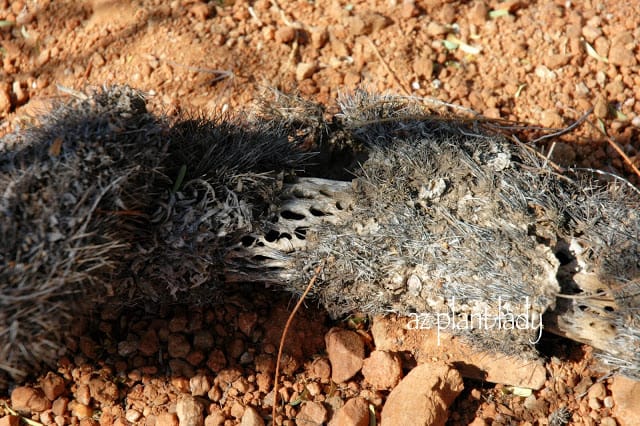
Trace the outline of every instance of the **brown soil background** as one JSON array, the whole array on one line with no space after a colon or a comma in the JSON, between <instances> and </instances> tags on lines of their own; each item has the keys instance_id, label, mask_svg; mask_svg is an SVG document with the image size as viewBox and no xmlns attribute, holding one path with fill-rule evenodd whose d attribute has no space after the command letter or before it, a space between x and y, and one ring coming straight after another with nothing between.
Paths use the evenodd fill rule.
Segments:
<instances>
[{"instance_id":1,"label":"brown soil background","mask_svg":"<svg viewBox=\"0 0 640 426\"><path fill-rule=\"evenodd\" d=\"M46 111L50 102L65 96L56 86L77 90L108 84L128 84L147 92L153 111L171 115L195 111L208 115L245 110L270 87L297 93L333 108L336 96L359 86L376 91L435 98L472 109L488 116L559 128L568 125L592 108L589 120L615 138L630 160L640 167L640 18L635 1L477 1L327 0L281 1L113 0L72 1L0 0L0 135L35 121L33 116ZM96 330L80 323L69 342L70 355L62 359L58 371L66 385L61 395L72 408L37 412L32 417L44 423L59 421L87 424L154 424L162 413L174 411L179 393L190 391L189 379L200 374L212 378L222 369L240 383L230 395L205 392L206 413L230 424L236 423L247 405L268 416L262 400L273 384L268 378L275 346L292 301L287 297L257 290L249 299L241 295L221 307L171 308L163 318L148 318L137 312L103 313ZM500 387L470 381L452 408L451 424L548 424L547 417L562 404L571 410L570 424L616 424L609 406L590 407L584 393L598 376L589 369L589 349L551 338L549 345L558 347L546 368L565 385L559 387L555 380L535 395L546 404L537 412L523 409L523 398L510 395ZM365 396L379 413L387 393L370 389L357 377L338 388L312 376L324 350L323 335L331 324L320 310L309 308L300 316L289 346L284 388L293 402L314 379L322 390L308 398ZM638 183L630 168L595 128L587 124L555 143L553 159L563 164L577 164L620 174ZM165 367L146 356L125 357L125 345L150 329L157 331L160 346L167 344L167 333L182 334L192 343L199 332L215 342L198 353L196 349ZM105 378L119 384L115 393L84 401L90 380ZM301 407L290 404L277 422L292 421ZM87 407L82 416L73 402ZM581 393L570 389L582 385Z\"/></svg>"}]
</instances>

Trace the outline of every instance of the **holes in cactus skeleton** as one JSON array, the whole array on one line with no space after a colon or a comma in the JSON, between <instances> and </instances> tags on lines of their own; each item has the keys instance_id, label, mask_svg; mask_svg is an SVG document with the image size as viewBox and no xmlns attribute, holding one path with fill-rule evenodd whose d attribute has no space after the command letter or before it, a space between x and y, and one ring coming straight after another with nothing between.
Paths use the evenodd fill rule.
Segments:
<instances>
[{"instance_id":1,"label":"holes in cactus skeleton","mask_svg":"<svg viewBox=\"0 0 640 426\"><path fill-rule=\"evenodd\" d=\"M272 231L267 232L265 236L264 237L267 242L273 242L277 240L280 234L279 232L275 230L270 230Z\"/></svg>"},{"instance_id":2,"label":"holes in cactus skeleton","mask_svg":"<svg viewBox=\"0 0 640 426\"><path fill-rule=\"evenodd\" d=\"M256 241L257 240L255 237L248 235L241 238L241 244L245 247L249 247L253 245Z\"/></svg>"},{"instance_id":3,"label":"holes in cactus skeleton","mask_svg":"<svg viewBox=\"0 0 640 426\"><path fill-rule=\"evenodd\" d=\"M607 312L613 312L616 310L613 307L609 306L605 306L604 309Z\"/></svg>"},{"instance_id":4,"label":"holes in cactus skeleton","mask_svg":"<svg viewBox=\"0 0 640 426\"><path fill-rule=\"evenodd\" d=\"M340 201L338 201L335 203L335 207L339 210L344 210L345 208Z\"/></svg>"},{"instance_id":5,"label":"holes in cactus skeleton","mask_svg":"<svg viewBox=\"0 0 640 426\"><path fill-rule=\"evenodd\" d=\"M287 233L281 233L279 237L279 239L285 238L289 240L293 239L292 238L291 234Z\"/></svg>"},{"instance_id":6,"label":"holes in cactus skeleton","mask_svg":"<svg viewBox=\"0 0 640 426\"><path fill-rule=\"evenodd\" d=\"M285 219L294 220L301 220L305 219L306 216L302 214L294 212L287 210L285 210L280 213L281 217Z\"/></svg>"},{"instance_id":7,"label":"holes in cactus skeleton","mask_svg":"<svg viewBox=\"0 0 640 426\"><path fill-rule=\"evenodd\" d=\"M313 207L312 206L309 210L312 215L318 217L327 216L332 214L330 213L326 213L320 210Z\"/></svg>"},{"instance_id":8,"label":"holes in cactus skeleton","mask_svg":"<svg viewBox=\"0 0 640 426\"><path fill-rule=\"evenodd\" d=\"M294 235L299 239L301 240L305 240L306 239L307 227L296 227L294 231Z\"/></svg>"}]
</instances>

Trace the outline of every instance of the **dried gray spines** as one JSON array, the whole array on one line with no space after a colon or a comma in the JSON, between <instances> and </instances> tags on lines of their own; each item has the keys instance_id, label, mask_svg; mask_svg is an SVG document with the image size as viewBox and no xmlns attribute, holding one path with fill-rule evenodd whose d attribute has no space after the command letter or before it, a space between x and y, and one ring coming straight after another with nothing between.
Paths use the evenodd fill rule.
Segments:
<instances>
[{"instance_id":1,"label":"dried gray spines","mask_svg":"<svg viewBox=\"0 0 640 426\"><path fill-rule=\"evenodd\" d=\"M138 92L128 88L112 88L58 107L40 121L42 125L5 138L0 156L0 304L0 373L18 380L41 365L54 361L61 347L62 334L76 314L99 301L109 291L103 286L111 284L109 278L131 248L131 237L125 231L135 226L129 220L130 216L118 212L140 212L147 208L151 198L155 170L162 160L161 123L146 112L144 101Z\"/></svg>"},{"instance_id":2,"label":"dried gray spines","mask_svg":"<svg viewBox=\"0 0 640 426\"><path fill-rule=\"evenodd\" d=\"M171 125L148 113L141 93L126 87L110 87L59 106L41 119L41 125L3 139L0 143L0 213L0 297L0 360L1 388L9 377L19 380L43 363L51 363L62 346L62 334L71 319L102 303L126 304L168 302L209 302L217 299L223 272L222 259L235 235L260 230L272 203L291 171L302 167L309 155L301 153L290 136L293 124L276 121L181 119Z\"/></svg>"},{"instance_id":3,"label":"dried gray spines","mask_svg":"<svg viewBox=\"0 0 640 426\"><path fill-rule=\"evenodd\" d=\"M402 98L369 96L359 92L355 97L342 99L342 110L332 128L334 142L367 147L369 157L355 173L353 183L324 181L320 188L303 179L288 185L274 211L271 230L263 235L249 235L230 252L228 268L230 278L264 279L284 285L291 291L301 293L318 263L327 262L316 288L316 295L330 312L337 315L357 310L371 312L427 313L435 323L434 313L457 311L459 329L448 329L464 334L482 348L509 353L526 351L536 339L541 314L548 328L572 339L593 344L632 374L638 370L638 236L638 194L621 183L602 184L587 175L559 176L533 151L482 130L482 123L430 116L419 104ZM527 317L523 330L496 331L492 319L500 310ZM464 329L466 319L488 319L489 330L476 322L471 332ZM597 280L591 287L584 276ZM337 203L348 208L336 212ZM562 293L577 296L563 299Z\"/></svg>"},{"instance_id":4,"label":"dried gray spines","mask_svg":"<svg viewBox=\"0 0 640 426\"><path fill-rule=\"evenodd\" d=\"M586 199L574 198L567 201L567 210L572 216L575 232L570 242L572 257L560 256L566 258L561 270L564 295L558 298L557 307L546 315L547 328L556 333L578 341L590 344L599 350L599 355L606 363L619 368L627 375L640 379L640 222L638 194L625 183L615 181L604 191L602 187L590 188L586 183L582 185L588 195Z\"/></svg>"},{"instance_id":5,"label":"dried gray spines","mask_svg":"<svg viewBox=\"0 0 640 426\"><path fill-rule=\"evenodd\" d=\"M165 165L168 175L173 177L166 198L153 215L154 239L140 249L146 255L132 268L146 284L141 287L145 296L155 300L166 298L167 291L179 302L194 301L207 304L217 299L218 293L211 288L221 283L223 272L223 257L236 236L259 231L270 213L268 209L282 189L284 181L292 171L303 167L308 155L299 151L297 144L289 140L289 129L278 122L253 121L240 118L234 120L216 121L200 119L183 120L174 125L167 136L170 141L169 159Z\"/></svg>"}]
</instances>

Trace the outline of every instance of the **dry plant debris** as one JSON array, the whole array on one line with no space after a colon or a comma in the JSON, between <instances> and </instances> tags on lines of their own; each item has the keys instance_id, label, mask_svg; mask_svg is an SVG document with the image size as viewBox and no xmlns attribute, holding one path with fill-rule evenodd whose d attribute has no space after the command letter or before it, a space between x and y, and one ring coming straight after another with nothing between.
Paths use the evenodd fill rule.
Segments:
<instances>
[{"instance_id":1,"label":"dry plant debris","mask_svg":"<svg viewBox=\"0 0 640 426\"><path fill-rule=\"evenodd\" d=\"M447 316L447 331L459 335L478 349L501 354L535 358L542 325L557 334L596 347L611 370L638 377L638 268L638 190L621 177L604 183L578 169L559 174L529 148L492 131L505 123L443 115L408 97L370 95L362 90L341 99L339 112L326 120L319 106L287 95L251 117L213 121L189 118L169 123L148 113L141 92L114 86L60 105L37 126L3 138L1 159L4 185L2 234L14 242L2 252L5 312L4 354L3 376L20 381L43 362L51 364L64 349L64 333L50 335L43 319L52 312L59 321L58 330L68 329L72 318L89 317L97 305L118 311L132 305L154 312L170 303L213 303L234 283L263 282L300 294L318 278L312 292L333 317L358 312L374 315L389 312L411 316L430 327L441 327L440 320ZM354 177L351 182L336 180L321 161L340 155ZM181 336L168 337L169 356L189 357L189 342ZM319 149L318 163L305 172L304 164L315 159L308 148ZM489 329L473 322L481 319L494 321ZM41 341L20 336L46 336L43 352ZM199 406L182 398L177 406ZM138 350L119 346L122 355ZM31 270L33 259L47 259ZM308 269L327 262L319 273ZM73 213L88 209L79 221ZM514 326L523 317L527 327ZM467 324L449 328L450 321ZM71 250L55 243L73 244Z\"/></svg>"}]
</instances>

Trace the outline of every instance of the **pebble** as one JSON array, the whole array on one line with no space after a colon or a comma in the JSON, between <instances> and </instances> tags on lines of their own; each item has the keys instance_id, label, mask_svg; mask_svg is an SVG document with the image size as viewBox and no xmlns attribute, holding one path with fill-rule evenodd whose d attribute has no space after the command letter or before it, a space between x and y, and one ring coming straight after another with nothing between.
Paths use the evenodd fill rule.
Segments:
<instances>
[{"instance_id":1,"label":"pebble","mask_svg":"<svg viewBox=\"0 0 640 426\"><path fill-rule=\"evenodd\" d=\"M601 97L597 97L593 109L594 114L598 118L604 119L608 114L608 103Z\"/></svg>"},{"instance_id":2,"label":"pebble","mask_svg":"<svg viewBox=\"0 0 640 426\"><path fill-rule=\"evenodd\" d=\"M0 418L0 426L19 426L20 424L20 417L11 415L7 415Z\"/></svg>"},{"instance_id":3,"label":"pebble","mask_svg":"<svg viewBox=\"0 0 640 426\"><path fill-rule=\"evenodd\" d=\"M42 380L41 385L43 392L47 399L53 401L65 392L66 386L63 378L56 374L52 372L48 372L44 379Z\"/></svg>"},{"instance_id":4,"label":"pebble","mask_svg":"<svg viewBox=\"0 0 640 426\"><path fill-rule=\"evenodd\" d=\"M337 383L341 383L345 382L359 372L362 367L364 358L364 343L359 334L355 332L334 327L327 332L325 336L325 342L331 366L331 376L333 381Z\"/></svg>"},{"instance_id":5,"label":"pebble","mask_svg":"<svg viewBox=\"0 0 640 426\"><path fill-rule=\"evenodd\" d=\"M118 400L119 396L119 391L117 385L111 381L98 378L94 378L89 383L89 391L92 398L99 402L103 405L111 405Z\"/></svg>"},{"instance_id":6,"label":"pebble","mask_svg":"<svg viewBox=\"0 0 640 426\"><path fill-rule=\"evenodd\" d=\"M331 365L329 361L325 358L316 358L312 363L310 371L310 375L314 378L320 379L322 382L326 382L330 379L331 375Z\"/></svg>"},{"instance_id":7,"label":"pebble","mask_svg":"<svg viewBox=\"0 0 640 426\"><path fill-rule=\"evenodd\" d=\"M247 407L244 412L242 416L240 426L264 426L264 421L255 408L251 407Z\"/></svg>"},{"instance_id":8,"label":"pebble","mask_svg":"<svg viewBox=\"0 0 640 426\"><path fill-rule=\"evenodd\" d=\"M11 98L11 88L8 82L0 82L0 117L7 115L11 109L12 105Z\"/></svg>"},{"instance_id":9,"label":"pebble","mask_svg":"<svg viewBox=\"0 0 640 426\"><path fill-rule=\"evenodd\" d=\"M435 38L436 37L440 37L447 34L449 30L446 26L433 21L428 23L427 26L425 30L427 34L428 35Z\"/></svg>"},{"instance_id":10,"label":"pebble","mask_svg":"<svg viewBox=\"0 0 640 426\"><path fill-rule=\"evenodd\" d=\"M68 408L71 413L71 415L77 417L78 419L91 418L93 415L93 409L89 406L76 401L70 401L68 407Z\"/></svg>"},{"instance_id":11,"label":"pebble","mask_svg":"<svg viewBox=\"0 0 640 426\"><path fill-rule=\"evenodd\" d=\"M128 409L125 414L125 418L130 422L133 423L137 422L142 416L142 412L141 414L138 410L132 409Z\"/></svg>"},{"instance_id":12,"label":"pebble","mask_svg":"<svg viewBox=\"0 0 640 426\"><path fill-rule=\"evenodd\" d=\"M237 324L240 331L248 337L252 337L251 336L256 325L257 324L258 316L256 312L241 312L238 316ZM307 74L304 78L310 77ZM298 64L298 68L300 68L300 64Z\"/></svg>"},{"instance_id":13,"label":"pebble","mask_svg":"<svg viewBox=\"0 0 640 426\"><path fill-rule=\"evenodd\" d=\"M177 416L173 413L169 413L165 412L157 415L156 418L155 426L179 426L179 421Z\"/></svg>"},{"instance_id":14,"label":"pebble","mask_svg":"<svg viewBox=\"0 0 640 426\"><path fill-rule=\"evenodd\" d=\"M151 356L156 353L159 349L159 339L156 331L152 329L145 332L142 336L138 344L138 349L141 354L145 356Z\"/></svg>"},{"instance_id":15,"label":"pebble","mask_svg":"<svg viewBox=\"0 0 640 426\"><path fill-rule=\"evenodd\" d=\"M127 341L122 341L118 343L118 354L121 356L126 358L132 355L136 352L138 348L138 344L136 341L126 340Z\"/></svg>"},{"instance_id":16,"label":"pebble","mask_svg":"<svg viewBox=\"0 0 640 426\"><path fill-rule=\"evenodd\" d=\"M22 386L14 389L11 394L11 405L14 410L28 412L41 412L51 407L51 402L45 398L44 394L40 390L27 386Z\"/></svg>"},{"instance_id":17,"label":"pebble","mask_svg":"<svg viewBox=\"0 0 640 426\"><path fill-rule=\"evenodd\" d=\"M189 383L191 394L194 396L203 396L207 394L211 388L211 384L208 379L206 375L196 375L190 379Z\"/></svg>"},{"instance_id":18,"label":"pebble","mask_svg":"<svg viewBox=\"0 0 640 426\"><path fill-rule=\"evenodd\" d=\"M614 65L626 67L633 67L637 64L637 60L631 46L633 46L634 40L633 33L626 31L628 32L623 32L616 35L611 42L608 58L610 63Z\"/></svg>"},{"instance_id":19,"label":"pebble","mask_svg":"<svg viewBox=\"0 0 640 426\"><path fill-rule=\"evenodd\" d=\"M63 398L57 398L52 404L52 409L53 413L57 416L61 416L65 414L67 411L68 406L69 402L68 398L61 397Z\"/></svg>"},{"instance_id":20,"label":"pebble","mask_svg":"<svg viewBox=\"0 0 640 426\"><path fill-rule=\"evenodd\" d=\"M398 425L444 425L448 417L448 408L462 390L463 386L462 378L459 372L444 364L438 364L424 363L411 370L403 380L390 393L382 410L381 419L383 424Z\"/></svg>"},{"instance_id":21,"label":"pebble","mask_svg":"<svg viewBox=\"0 0 640 426\"><path fill-rule=\"evenodd\" d=\"M546 110L542 112L540 124L544 127L551 128L559 128L563 126L563 121L561 116L554 110Z\"/></svg>"},{"instance_id":22,"label":"pebble","mask_svg":"<svg viewBox=\"0 0 640 426\"><path fill-rule=\"evenodd\" d=\"M591 398L597 398L598 400L602 400L605 398L606 394L606 389L603 383L602 382L598 382L591 386L588 391L588 397Z\"/></svg>"},{"instance_id":23,"label":"pebble","mask_svg":"<svg viewBox=\"0 0 640 426\"><path fill-rule=\"evenodd\" d=\"M301 81L311 77L317 69L317 64L305 62L302 62L297 65L295 74L297 81Z\"/></svg>"},{"instance_id":24,"label":"pebble","mask_svg":"<svg viewBox=\"0 0 640 426\"><path fill-rule=\"evenodd\" d=\"M325 423L327 419L328 412L322 403L311 401L307 401L303 403L300 411L296 417L296 424L299 425L311 426L314 425L321 425Z\"/></svg>"},{"instance_id":25,"label":"pebble","mask_svg":"<svg viewBox=\"0 0 640 426\"><path fill-rule=\"evenodd\" d=\"M362 373L366 381L371 384L374 389L392 389L399 383L402 377L402 364L400 358L396 354L385 351L376 351L371 352L370 356L363 361Z\"/></svg>"},{"instance_id":26,"label":"pebble","mask_svg":"<svg viewBox=\"0 0 640 426\"><path fill-rule=\"evenodd\" d=\"M596 39L602 35L602 29L588 25L587 25L582 28L582 34L586 40L590 43L593 43Z\"/></svg>"},{"instance_id":27,"label":"pebble","mask_svg":"<svg viewBox=\"0 0 640 426\"><path fill-rule=\"evenodd\" d=\"M364 398L358 397L347 400L343 407L339 409L329 423L329 426L368 426L370 423L370 415L368 403Z\"/></svg>"},{"instance_id":28,"label":"pebble","mask_svg":"<svg viewBox=\"0 0 640 426\"><path fill-rule=\"evenodd\" d=\"M560 55L562 54L554 54L552 55L547 55L544 60L546 66L551 69L556 69L564 66L568 64L572 57L572 55L566 54Z\"/></svg>"},{"instance_id":29,"label":"pebble","mask_svg":"<svg viewBox=\"0 0 640 426\"><path fill-rule=\"evenodd\" d=\"M280 28L276 31L274 36L276 41L283 44L292 42L296 37L296 30L292 27L286 26Z\"/></svg>"},{"instance_id":30,"label":"pebble","mask_svg":"<svg viewBox=\"0 0 640 426\"><path fill-rule=\"evenodd\" d=\"M478 26L482 25L486 22L488 15L489 9L487 5L484 1L475 1L469 11L468 17L470 22Z\"/></svg>"},{"instance_id":31,"label":"pebble","mask_svg":"<svg viewBox=\"0 0 640 426\"><path fill-rule=\"evenodd\" d=\"M191 349L190 345L188 341L184 335L179 333L171 333L168 338L168 344L167 349L170 356L174 358L182 358L186 357L189 353Z\"/></svg>"},{"instance_id":32,"label":"pebble","mask_svg":"<svg viewBox=\"0 0 640 426\"><path fill-rule=\"evenodd\" d=\"M433 73L434 67L433 60L429 57L419 57L413 61L412 67L414 71L417 75L422 77L426 79L431 79Z\"/></svg>"},{"instance_id":33,"label":"pebble","mask_svg":"<svg viewBox=\"0 0 640 426\"><path fill-rule=\"evenodd\" d=\"M640 425L640 410L637 409L640 407L640 381L635 381L622 376L615 376L610 387L611 395L615 403L613 407L613 413L618 420L621 426L625 426Z\"/></svg>"},{"instance_id":34,"label":"pebble","mask_svg":"<svg viewBox=\"0 0 640 426\"><path fill-rule=\"evenodd\" d=\"M420 9L416 6L414 1L410 0L412 1L403 1L400 11L400 17L404 19L406 19L418 16L420 13Z\"/></svg>"},{"instance_id":35,"label":"pebble","mask_svg":"<svg viewBox=\"0 0 640 426\"><path fill-rule=\"evenodd\" d=\"M193 396L189 395L180 395L176 405L176 412L180 426L199 426L204 424L203 408Z\"/></svg>"}]
</instances>

